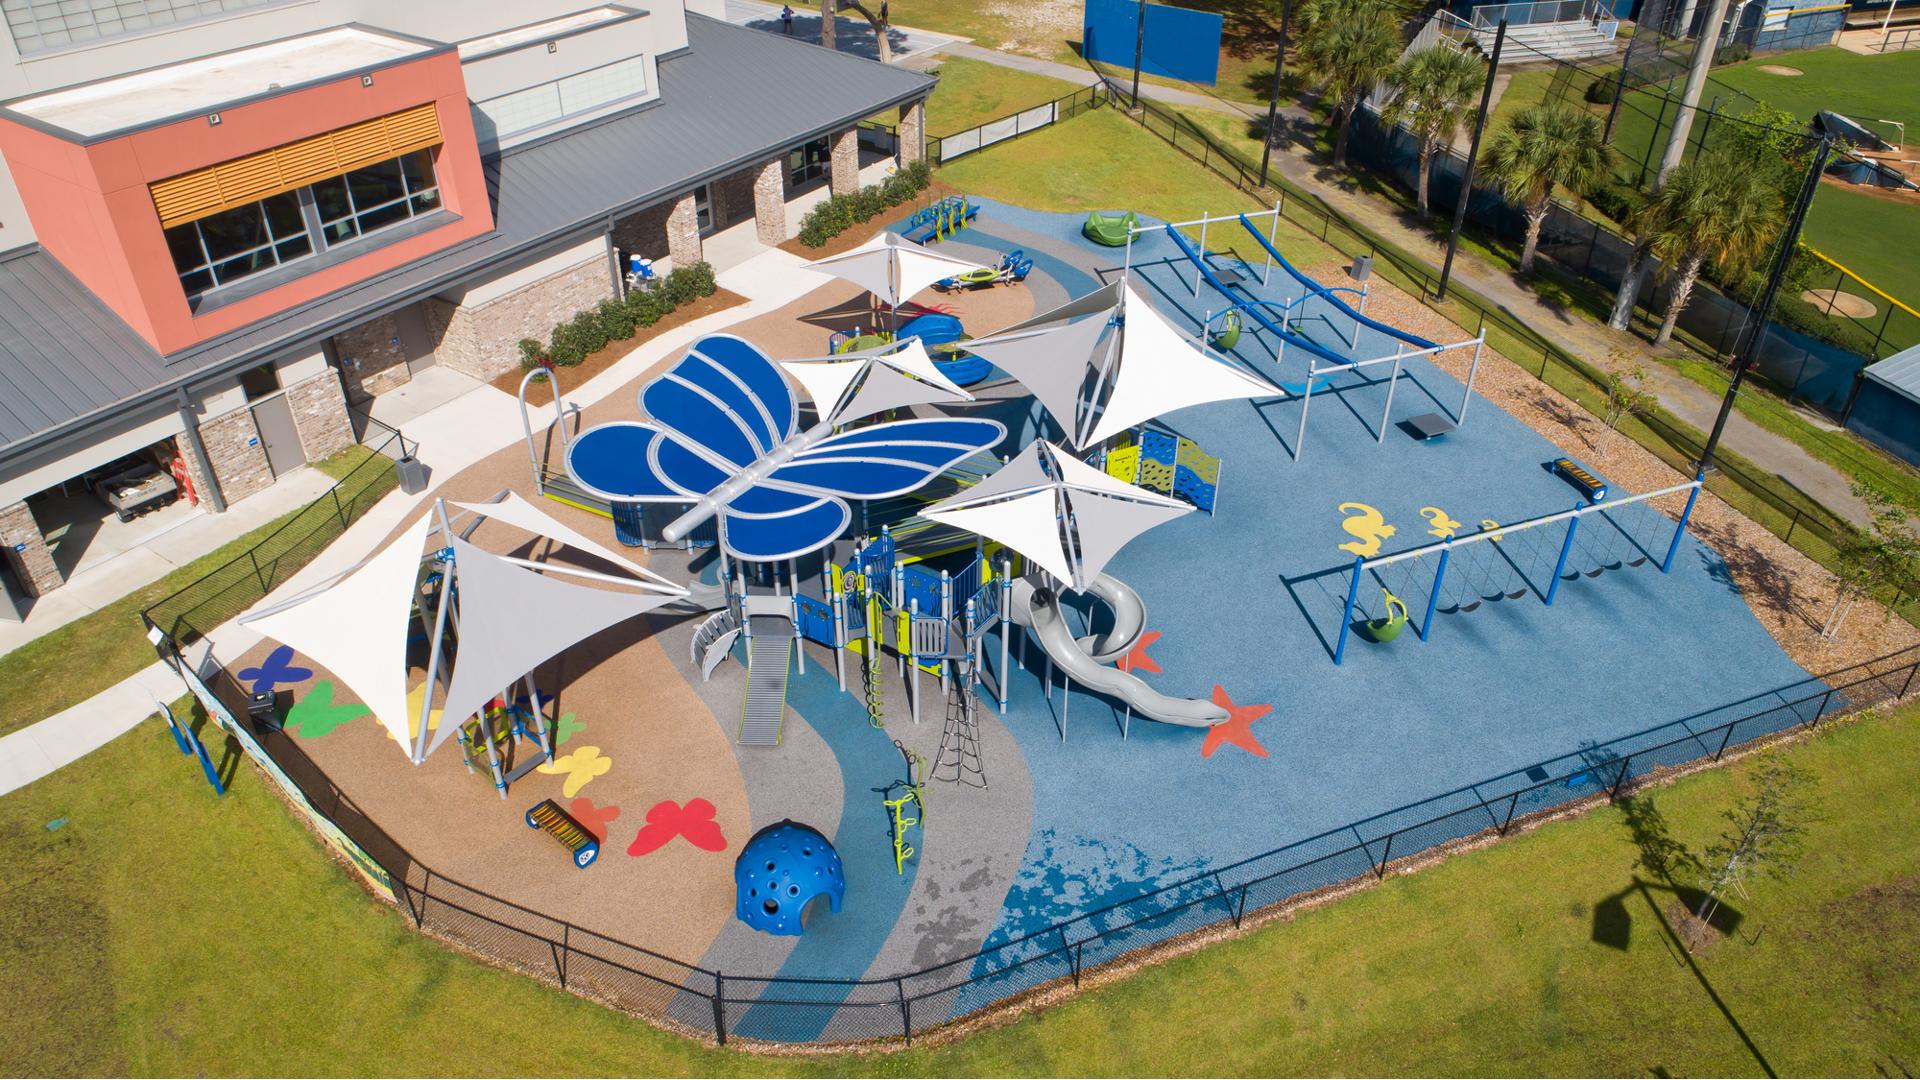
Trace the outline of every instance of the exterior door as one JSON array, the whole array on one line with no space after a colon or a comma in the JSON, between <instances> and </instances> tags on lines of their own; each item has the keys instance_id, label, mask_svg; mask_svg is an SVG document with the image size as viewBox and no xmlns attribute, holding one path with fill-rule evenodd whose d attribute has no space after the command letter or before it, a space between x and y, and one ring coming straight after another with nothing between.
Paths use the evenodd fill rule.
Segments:
<instances>
[{"instance_id":1,"label":"exterior door","mask_svg":"<svg viewBox=\"0 0 1920 1080\"><path fill-rule=\"evenodd\" d=\"M251 409L271 470L276 478L306 462L304 449L300 441L289 402L285 393L257 402Z\"/></svg>"},{"instance_id":2,"label":"exterior door","mask_svg":"<svg viewBox=\"0 0 1920 1080\"><path fill-rule=\"evenodd\" d=\"M399 345L406 362L410 377L435 364L432 336L429 331L422 304L414 304L398 310L395 315L398 326Z\"/></svg>"}]
</instances>

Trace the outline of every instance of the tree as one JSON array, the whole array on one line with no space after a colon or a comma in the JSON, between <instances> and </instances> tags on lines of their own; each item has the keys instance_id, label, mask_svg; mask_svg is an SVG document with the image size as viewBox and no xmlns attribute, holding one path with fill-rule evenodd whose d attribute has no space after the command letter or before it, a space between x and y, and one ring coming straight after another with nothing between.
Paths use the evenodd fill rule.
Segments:
<instances>
[{"instance_id":1,"label":"tree","mask_svg":"<svg viewBox=\"0 0 1920 1080\"><path fill-rule=\"evenodd\" d=\"M1837 588L1835 604L1821 633L1828 639L1836 637L1858 599L1902 582L1913 567L1920 564L1920 538L1913 533L1912 508L1870 481L1856 481L1850 486L1854 495L1866 504L1869 515L1867 527L1838 549Z\"/></svg>"},{"instance_id":2,"label":"tree","mask_svg":"<svg viewBox=\"0 0 1920 1080\"><path fill-rule=\"evenodd\" d=\"M821 43L824 47L831 49L836 47L836 33L835 16L837 11L844 8L853 10L865 18L873 28L877 43L879 63L891 64L891 46L886 25L859 0L820 0L820 6L822 22Z\"/></svg>"},{"instance_id":3,"label":"tree","mask_svg":"<svg viewBox=\"0 0 1920 1080\"><path fill-rule=\"evenodd\" d=\"M1654 395L1645 389L1647 373L1643 366L1636 366L1630 373L1622 375L1618 369L1609 371L1606 381L1606 400L1603 417L1604 421L1610 429L1616 429L1621 419L1628 415L1638 414L1648 407L1654 399ZM1625 359L1624 354L1616 353L1615 358L1617 362Z\"/></svg>"},{"instance_id":4,"label":"tree","mask_svg":"<svg viewBox=\"0 0 1920 1080\"><path fill-rule=\"evenodd\" d=\"M1491 138L1478 168L1512 200L1521 204L1526 223L1525 240L1518 270L1522 276L1531 273L1539 237L1556 185L1585 190L1612 167L1612 150L1605 144L1601 119L1588 112L1563 105L1540 105L1522 108Z\"/></svg>"},{"instance_id":5,"label":"tree","mask_svg":"<svg viewBox=\"0 0 1920 1080\"><path fill-rule=\"evenodd\" d=\"M1790 874L1799 856L1806 826L1813 820L1813 808L1805 801L1805 790L1813 780L1812 774L1784 760L1768 754L1753 769L1754 791L1722 815L1729 824L1725 832L1707 849L1703 861L1708 870L1701 881L1705 892L1694 915L1703 923L1710 922L1728 888L1744 891L1744 883L1760 875L1780 879Z\"/></svg>"},{"instance_id":6,"label":"tree","mask_svg":"<svg viewBox=\"0 0 1920 1080\"><path fill-rule=\"evenodd\" d=\"M1742 168L1764 175L1779 189L1782 205L1791 203L1811 158L1814 141L1808 137L1804 120L1789 112L1759 103L1737 117L1730 117L1714 128L1713 151L1739 161ZM1647 236L1636 232L1635 246L1629 257L1629 267L1616 294L1608 325L1615 330L1627 330L1647 272Z\"/></svg>"},{"instance_id":7,"label":"tree","mask_svg":"<svg viewBox=\"0 0 1920 1080\"><path fill-rule=\"evenodd\" d=\"M1402 44L1393 10L1381 0L1334 0L1323 5L1311 28L1302 35L1299 57L1335 104L1329 120L1335 134L1332 161L1334 167L1344 169L1350 127L1360 101L1394 65Z\"/></svg>"},{"instance_id":8,"label":"tree","mask_svg":"<svg viewBox=\"0 0 1920 1080\"><path fill-rule=\"evenodd\" d=\"M1398 91L1382 114L1388 124L1405 124L1419 140L1419 168L1417 184L1417 204L1423 212L1429 211L1429 175L1432 156L1452 140L1485 80L1486 64L1477 56L1445 47L1432 47L1403 58L1385 78Z\"/></svg>"},{"instance_id":9,"label":"tree","mask_svg":"<svg viewBox=\"0 0 1920 1080\"><path fill-rule=\"evenodd\" d=\"M1645 257L1657 258L1671 282L1668 303L1653 344L1662 346L1670 340L1679 314L1685 309L1703 266L1711 260L1723 277L1736 280L1745 276L1773 244L1787 224L1787 207L1778 187L1765 172L1753 169L1731 154L1709 150L1674 171L1667 183L1641 210L1636 223Z\"/></svg>"}]
</instances>

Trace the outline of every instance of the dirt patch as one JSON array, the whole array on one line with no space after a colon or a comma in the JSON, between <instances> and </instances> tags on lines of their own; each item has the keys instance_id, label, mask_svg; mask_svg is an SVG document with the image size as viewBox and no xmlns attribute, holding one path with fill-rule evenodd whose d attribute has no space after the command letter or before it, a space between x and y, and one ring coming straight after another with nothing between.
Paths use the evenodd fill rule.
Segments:
<instances>
[{"instance_id":1,"label":"dirt patch","mask_svg":"<svg viewBox=\"0 0 1920 1080\"><path fill-rule=\"evenodd\" d=\"M1804 71L1790 66L1771 64L1758 65L1757 70L1766 73L1779 76L1792 77L1802 76Z\"/></svg>"},{"instance_id":2,"label":"dirt patch","mask_svg":"<svg viewBox=\"0 0 1920 1080\"><path fill-rule=\"evenodd\" d=\"M611 342L604 348L587 357L581 364L559 369L563 387L577 387L622 359L647 341L663 333L707 315L746 303L746 299L725 289L717 289L715 293L677 308L652 326L641 330L631 339ZM516 394L525 372L515 369L498 376L489 384L507 394Z\"/></svg>"},{"instance_id":3,"label":"dirt patch","mask_svg":"<svg viewBox=\"0 0 1920 1080\"><path fill-rule=\"evenodd\" d=\"M1838 580L1829 571L1711 493L1703 491L1690 520L1689 531L1722 557L1727 573L1764 627L1795 662L1812 672L1829 671L1870 660L1920 642L1920 630L1900 618L1857 610L1833 641L1818 633L1834 602ZM1579 404L1538 380L1534 374L1487 348L1474 386L1478 393L1628 491L1651 491L1688 480L1628 436L1610 428ZM1372 281L1367 314L1435 341L1460 341L1471 336L1424 305L1376 276ZM1464 382L1471 359L1470 348L1438 356L1438 367ZM1322 264L1306 270L1319 281L1349 285L1345 265ZM1685 500L1684 492L1652 500L1666 515L1677 519Z\"/></svg>"},{"instance_id":4,"label":"dirt patch","mask_svg":"<svg viewBox=\"0 0 1920 1080\"><path fill-rule=\"evenodd\" d=\"M988 0L981 7L981 14L1001 20L1006 26L1009 36L998 43L978 42L988 47L1051 60L1061 41L1078 40L1082 32L1083 16L1081 0Z\"/></svg>"},{"instance_id":5,"label":"dirt patch","mask_svg":"<svg viewBox=\"0 0 1920 1080\"><path fill-rule=\"evenodd\" d=\"M1869 318L1877 313L1877 306L1861 296L1835 289L1817 289L1803 291L1801 298L1829 315L1839 315L1856 319Z\"/></svg>"}]
</instances>

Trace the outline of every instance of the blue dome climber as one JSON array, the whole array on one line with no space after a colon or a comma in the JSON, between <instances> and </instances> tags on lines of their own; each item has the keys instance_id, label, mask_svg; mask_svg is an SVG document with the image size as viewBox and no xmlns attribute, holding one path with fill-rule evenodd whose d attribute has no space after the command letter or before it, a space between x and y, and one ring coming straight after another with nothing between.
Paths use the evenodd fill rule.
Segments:
<instances>
[{"instance_id":1,"label":"blue dome climber","mask_svg":"<svg viewBox=\"0 0 1920 1080\"><path fill-rule=\"evenodd\" d=\"M845 878L840 857L825 836L816 829L787 819L758 831L744 847L735 864L738 918L751 928L772 934L797 936L803 932L801 915L808 903L821 894L828 896L832 912L840 912L845 890Z\"/></svg>"}]
</instances>

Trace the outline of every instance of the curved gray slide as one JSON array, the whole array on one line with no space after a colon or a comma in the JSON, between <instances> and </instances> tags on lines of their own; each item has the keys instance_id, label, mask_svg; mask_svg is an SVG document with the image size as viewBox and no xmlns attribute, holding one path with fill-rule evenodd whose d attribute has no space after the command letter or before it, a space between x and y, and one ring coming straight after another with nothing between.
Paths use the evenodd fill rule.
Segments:
<instances>
[{"instance_id":1,"label":"curved gray slide","mask_svg":"<svg viewBox=\"0 0 1920 1080\"><path fill-rule=\"evenodd\" d=\"M1119 699L1148 720L1188 727L1209 727L1229 720L1227 711L1209 700L1173 697L1159 693L1138 678L1096 660L1076 640L1050 590L1035 587L1028 579L1019 579L1012 584L1012 621L1030 628L1048 655L1071 679L1092 690ZM1118 632L1135 613L1139 620L1123 645L1117 633L1087 639L1099 643L1106 655L1124 654L1137 639L1144 624L1144 612L1136 593L1103 574L1092 591L1101 598L1130 596L1131 612L1115 611Z\"/></svg>"},{"instance_id":2,"label":"curved gray slide","mask_svg":"<svg viewBox=\"0 0 1920 1080\"><path fill-rule=\"evenodd\" d=\"M1123 657L1131 650L1145 629L1145 607L1138 594L1123 582L1102 572L1087 590L1110 609L1114 616L1114 627L1103 634L1086 636L1078 640L1079 647L1098 663L1111 664Z\"/></svg>"}]
</instances>

